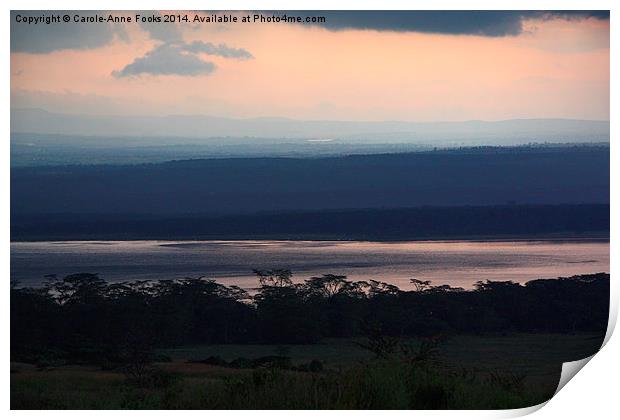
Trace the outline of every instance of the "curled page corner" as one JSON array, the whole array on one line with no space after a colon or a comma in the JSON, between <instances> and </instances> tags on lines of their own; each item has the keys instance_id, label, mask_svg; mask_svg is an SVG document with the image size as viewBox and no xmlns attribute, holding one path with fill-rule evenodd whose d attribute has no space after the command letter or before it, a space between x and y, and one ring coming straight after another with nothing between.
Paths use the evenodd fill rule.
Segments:
<instances>
[{"instance_id":1,"label":"curled page corner","mask_svg":"<svg viewBox=\"0 0 620 420\"><path fill-rule=\"evenodd\" d=\"M534 413L542 408L574 377L595 355L596 353L586 358L569 362L563 362L562 367L561 374L559 382L554 394L550 399L539 404L528 407L510 410L507 410L502 418L511 418L522 417Z\"/></svg>"},{"instance_id":2,"label":"curled page corner","mask_svg":"<svg viewBox=\"0 0 620 420\"><path fill-rule=\"evenodd\" d=\"M613 289L610 289L611 298L609 310L609 315L607 329L603 342L601 346L601 349L607 344L613 333L617 322L618 310L618 303L617 294L613 294ZM613 297L616 296L616 298Z\"/></svg>"},{"instance_id":3,"label":"curled page corner","mask_svg":"<svg viewBox=\"0 0 620 420\"><path fill-rule=\"evenodd\" d=\"M531 414L539 410L545 406L549 401L549 399L539 404L527 407L507 410L505 410L500 414L499 418L514 418L523 417Z\"/></svg>"},{"instance_id":4,"label":"curled page corner","mask_svg":"<svg viewBox=\"0 0 620 420\"><path fill-rule=\"evenodd\" d=\"M586 358L574 361L568 362L563 363L559 382L555 392L554 396L581 370L595 355L596 353Z\"/></svg>"},{"instance_id":5,"label":"curled page corner","mask_svg":"<svg viewBox=\"0 0 620 420\"><path fill-rule=\"evenodd\" d=\"M612 335L617 322L618 308L618 303L617 299L614 299L612 294L612 298L610 304L609 316L607 330L601 347L597 352L590 356L576 361L566 362L562 364L561 376L557 387L554 396L592 359L608 342Z\"/></svg>"}]
</instances>

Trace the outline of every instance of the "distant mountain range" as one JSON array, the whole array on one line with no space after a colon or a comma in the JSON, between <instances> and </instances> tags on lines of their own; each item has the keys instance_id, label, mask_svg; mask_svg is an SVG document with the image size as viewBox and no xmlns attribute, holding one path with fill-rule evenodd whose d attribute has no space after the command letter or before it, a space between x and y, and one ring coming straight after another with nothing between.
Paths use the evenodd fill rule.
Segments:
<instances>
[{"instance_id":1,"label":"distant mountain range","mask_svg":"<svg viewBox=\"0 0 620 420\"><path fill-rule=\"evenodd\" d=\"M383 121L379 122L357 121L314 121L271 118L238 119L193 115L147 116L104 116L61 114L38 109L11 109L11 133L55 134L85 136L100 136L175 137L192 139L219 137L239 137L293 139L363 143L410 143L442 146L451 145L509 145L529 143L589 143L608 142L610 133L609 121L574 120L564 119L531 119L496 121L428 122Z\"/></svg>"}]
</instances>

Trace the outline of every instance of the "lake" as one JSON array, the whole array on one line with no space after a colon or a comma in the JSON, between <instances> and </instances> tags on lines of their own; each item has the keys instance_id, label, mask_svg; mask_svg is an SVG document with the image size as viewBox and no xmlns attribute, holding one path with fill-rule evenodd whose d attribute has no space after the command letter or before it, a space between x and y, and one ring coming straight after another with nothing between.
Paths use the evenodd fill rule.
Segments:
<instances>
[{"instance_id":1,"label":"lake","mask_svg":"<svg viewBox=\"0 0 620 420\"><path fill-rule=\"evenodd\" d=\"M173 279L188 276L207 276L226 284L234 284L249 289L258 285L252 269L288 268L294 272L294 281L301 281L309 276L329 273L346 275L352 280L374 279L389 282L407 290L410 277L430 281L434 283L469 288L478 280L510 280L522 282L539 278L549 278L599 272L609 272L609 242L604 240L514 241L423 241L389 242L335 241L247 241L75 241L53 242L11 242L11 279L19 281L22 286L34 286L42 284L45 274L65 275L80 272L94 272L109 281Z\"/></svg>"}]
</instances>

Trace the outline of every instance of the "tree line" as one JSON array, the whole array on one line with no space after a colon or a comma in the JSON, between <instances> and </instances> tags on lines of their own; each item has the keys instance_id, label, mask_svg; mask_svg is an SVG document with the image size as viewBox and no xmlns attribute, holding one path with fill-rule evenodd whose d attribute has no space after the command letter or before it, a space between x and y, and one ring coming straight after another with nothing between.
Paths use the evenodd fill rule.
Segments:
<instances>
[{"instance_id":1,"label":"tree line","mask_svg":"<svg viewBox=\"0 0 620 420\"><path fill-rule=\"evenodd\" d=\"M229 343L243 344L258 343L279 344L314 343L326 338L365 337L430 337L446 334L490 334L516 332L547 333L572 333L583 331L605 334L609 308L609 274L602 273L555 279L540 279L521 284L509 281L481 281L468 290L411 278L411 290L402 290L393 285L376 280L350 281L344 275L326 274L294 284L290 270L278 269L265 271L255 270L259 286L251 292L236 286L228 286L203 277L171 280L108 283L94 273L78 273L59 279L51 275L43 288L26 288L11 284L11 360L36 360L45 356L88 361L139 349Z\"/></svg>"}]
</instances>

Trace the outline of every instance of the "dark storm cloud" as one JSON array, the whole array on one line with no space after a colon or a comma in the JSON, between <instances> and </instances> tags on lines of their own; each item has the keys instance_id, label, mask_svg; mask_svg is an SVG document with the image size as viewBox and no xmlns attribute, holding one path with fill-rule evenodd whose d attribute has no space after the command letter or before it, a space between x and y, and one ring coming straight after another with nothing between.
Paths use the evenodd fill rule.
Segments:
<instances>
[{"instance_id":1,"label":"dark storm cloud","mask_svg":"<svg viewBox=\"0 0 620 420\"><path fill-rule=\"evenodd\" d=\"M519 35L523 30L523 20L530 18L578 20L588 18L605 20L609 19L609 11L309 11L293 13L297 16L326 16L326 23L315 24L331 30L360 29L383 31L436 33L460 35L502 36ZM63 11L11 11L11 36L10 44L12 52L45 53L68 49L92 49L110 44L115 37L127 41L127 35L122 24L98 24L76 23L72 21L67 23L30 25L16 22L16 16L73 15L77 13L81 16L108 14L110 12L82 11L77 12ZM145 23L140 26L147 32L151 38L168 43L183 41L179 25L170 24ZM204 48L204 53L239 58L251 58L245 50L227 51L207 43L206 46L190 46L196 49ZM158 11L141 12L146 16L153 15L160 16ZM281 14L294 12L277 12Z\"/></svg>"},{"instance_id":2,"label":"dark storm cloud","mask_svg":"<svg viewBox=\"0 0 620 420\"><path fill-rule=\"evenodd\" d=\"M160 23L150 23L148 22L140 23L141 28L149 33L150 38L166 42L173 42L182 40L181 30L177 24L167 23L164 22L160 12L156 11L146 11L137 13L144 17L148 17L152 16L160 19Z\"/></svg>"},{"instance_id":3,"label":"dark storm cloud","mask_svg":"<svg viewBox=\"0 0 620 420\"><path fill-rule=\"evenodd\" d=\"M69 14L72 18L76 12L58 11L11 11L10 38L10 46L11 52L39 53L47 53L60 50L71 49L91 49L105 46L112 42L115 36L123 40L127 40L127 36L122 25L106 24L96 24L78 23L71 21L67 23L40 24L36 25L16 22L16 15L38 17ZM96 14L98 12L80 11L79 16L87 16Z\"/></svg>"},{"instance_id":4,"label":"dark storm cloud","mask_svg":"<svg viewBox=\"0 0 620 420\"><path fill-rule=\"evenodd\" d=\"M119 71L111 73L116 77L123 77L136 76L144 74L157 75L173 75L192 76L208 74L214 71L215 67L213 63L205 61L200 58L196 55L183 50L182 46L171 44L163 44L150 51L143 56L136 59Z\"/></svg>"},{"instance_id":5,"label":"dark storm cloud","mask_svg":"<svg viewBox=\"0 0 620 420\"><path fill-rule=\"evenodd\" d=\"M186 51L194 53L202 53L219 56L227 58L246 59L254 58L252 54L243 48L231 48L224 44L215 45L208 42L207 43L200 41L195 41L189 44L187 44L182 48Z\"/></svg>"},{"instance_id":6,"label":"dark storm cloud","mask_svg":"<svg viewBox=\"0 0 620 420\"><path fill-rule=\"evenodd\" d=\"M326 16L326 22L315 24L331 30L360 29L383 31L433 33L459 35L474 35L495 37L517 35L523 31L522 21L529 18L554 19L565 19L578 20L588 18L609 19L609 11L312 11L301 12L301 16Z\"/></svg>"}]
</instances>

